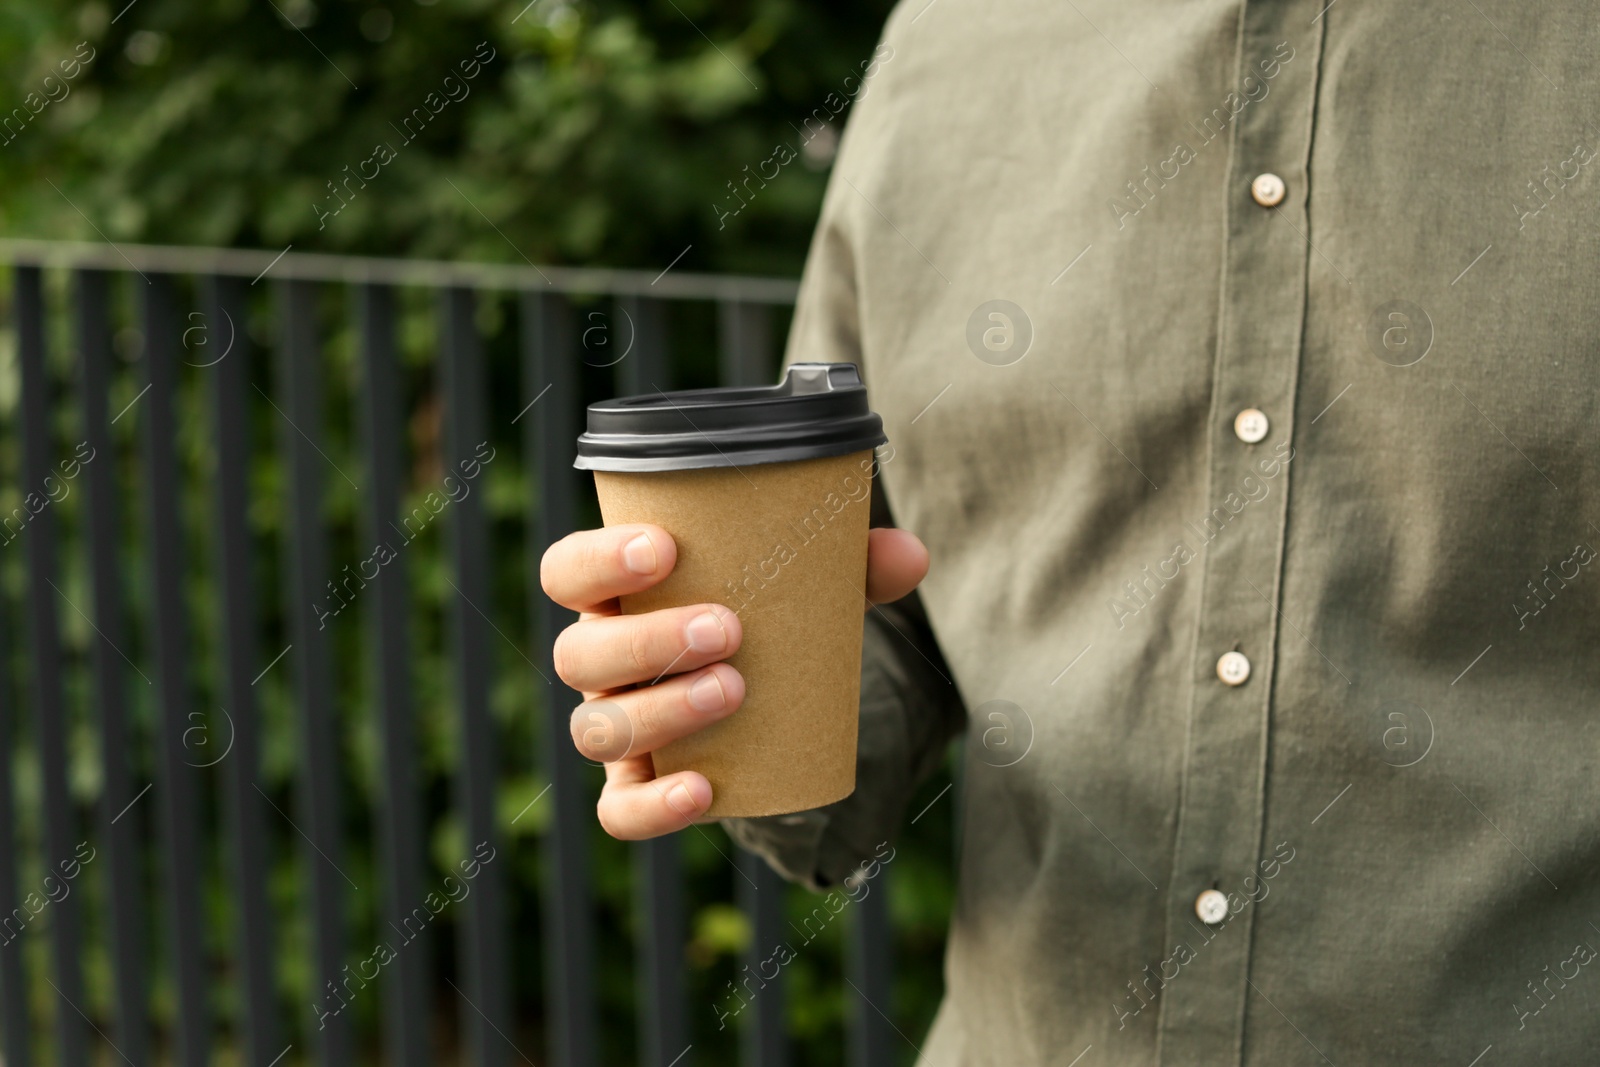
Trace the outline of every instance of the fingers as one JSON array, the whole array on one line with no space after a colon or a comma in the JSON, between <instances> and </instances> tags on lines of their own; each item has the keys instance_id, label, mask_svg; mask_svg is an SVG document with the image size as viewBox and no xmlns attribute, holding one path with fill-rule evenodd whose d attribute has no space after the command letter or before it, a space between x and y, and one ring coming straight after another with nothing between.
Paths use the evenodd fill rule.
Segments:
<instances>
[{"instance_id":1,"label":"fingers","mask_svg":"<svg viewBox=\"0 0 1600 1067\"><path fill-rule=\"evenodd\" d=\"M722 605L698 605L633 615L621 615L583 619L564 630L557 638L553 654L555 667L562 680L574 690L598 692L640 682L653 683L665 673L684 673L728 657L738 648L743 636L738 616Z\"/></svg>"},{"instance_id":2,"label":"fingers","mask_svg":"<svg viewBox=\"0 0 1600 1067\"><path fill-rule=\"evenodd\" d=\"M929 565L929 553L922 543L912 532L896 529L872 529L869 534L866 596L873 603L886 603L908 595L926 575Z\"/></svg>"},{"instance_id":3,"label":"fingers","mask_svg":"<svg viewBox=\"0 0 1600 1067\"><path fill-rule=\"evenodd\" d=\"M541 562L541 584L553 601L579 612L591 611L613 598L652 587L668 575L676 563L675 541L661 527L645 524L630 524L572 533L549 547Z\"/></svg>"},{"instance_id":4,"label":"fingers","mask_svg":"<svg viewBox=\"0 0 1600 1067\"><path fill-rule=\"evenodd\" d=\"M588 700L573 712L570 725L573 741L580 753L595 761L608 762L649 753L670 741L691 734L731 714L741 705L745 690L743 677L729 664L716 664L691 674L677 675L659 684Z\"/></svg>"},{"instance_id":5,"label":"fingers","mask_svg":"<svg viewBox=\"0 0 1600 1067\"><path fill-rule=\"evenodd\" d=\"M598 820L609 835L622 840L643 840L685 828L702 816L711 803L712 791L708 779L696 772L686 770L655 779L649 757L635 757L607 765L607 781L597 805Z\"/></svg>"},{"instance_id":6,"label":"fingers","mask_svg":"<svg viewBox=\"0 0 1600 1067\"><path fill-rule=\"evenodd\" d=\"M547 594L556 602L582 613L598 613L567 628L557 640L554 655L557 672L570 687L593 695L644 682L644 687L593 698L574 711L571 728L574 743L582 754L605 763L607 780L597 807L598 820L609 835L622 840L643 840L679 830L703 818L712 801L711 783L698 772L682 771L657 779L648 752L732 714L745 698L744 680L733 667L719 662L739 649L743 631L738 616L721 605L699 605L630 616L606 614L615 598L650 588L670 574L676 562L676 545L661 527L636 524L576 533L551 546L541 564L541 580ZM929 554L917 536L902 530L876 529L869 533L866 593L873 604L906 597L928 573Z\"/></svg>"}]
</instances>

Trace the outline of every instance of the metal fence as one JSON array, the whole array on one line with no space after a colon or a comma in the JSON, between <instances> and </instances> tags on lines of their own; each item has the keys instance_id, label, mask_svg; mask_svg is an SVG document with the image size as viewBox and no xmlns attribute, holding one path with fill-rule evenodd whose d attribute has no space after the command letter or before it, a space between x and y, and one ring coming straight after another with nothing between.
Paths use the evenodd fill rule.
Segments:
<instances>
[{"instance_id":1,"label":"metal fence","mask_svg":"<svg viewBox=\"0 0 1600 1067\"><path fill-rule=\"evenodd\" d=\"M672 316L693 304L718 323L717 379L728 385L772 381L779 316L795 294L790 281L741 278L9 240L0 242L0 263L10 267L18 398L3 434L20 441L18 506L0 517L0 540L21 540L26 577L1 594L22 608L22 645L0 664L23 664L27 682L0 677L0 694L23 692L22 709L0 705L0 1035L8 1067L37 1063L320 1064L597 1064L607 1060L605 1032L635 1026L639 1061L650 1067L689 1067L712 1013L685 1005L686 886L680 835L632 846L635 1020L599 1018L593 803L600 777L570 746L567 715L580 698L555 680L550 643L569 617L538 588L538 560L547 544L592 519L591 490L570 467L587 381L624 394L672 387L680 365L668 355ZM346 474L328 456L327 298L331 292L354 317L356 411L347 415L361 479L353 524L363 544L383 545L410 527L402 509L406 429L419 416L401 390L399 299L433 300L441 468L469 481L491 437L510 443L524 472L521 657L542 696L531 708L548 822L537 840L542 890L533 902L506 899L504 819L496 816L504 731L490 712L501 639L490 530L482 492L452 496L446 515L444 623L455 761L447 802L475 855L459 864L458 941L448 970L417 905L436 896L428 866L421 778L407 553L335 573L330 562L327 483ZM846 916L851 1060L878 1066L904 1052L887 1016L889 937L882 886ZM377 986L382 1034L360 1034L344 1012L285 1009L280 970L291 924L307 928L313 987L324 997ZM784 885L758 860L729 852L728 887L752 926L751 967L783 933ZM382 903L376 925L404 940L370 977L352 934L349 846L368 837ZM359 589L359 668L370 681L370 722L353 721L335 682L330 603ZM260 778L267 737L258 682L276 672L293 708L293 782L276 790ZM788 1063L781 973L739 1019L742 1063ZM378 802L353 806L344 759L354 730L373 735ZM273 840L295 840L304 916L285 917L271 876ZM89 946L110 965L108 1011L86 1005L84 963ZM214 651L217 710L195 707L196 645ZM90 625L81 687L63 660L63 625ZM97 794L87 805L69 760L85 743L96 750ZM259 423L269 421L280 485L258 486ZM537 911L537 944L512 943L508 908ZM279 513L276 539L264 546L250 518L265 498ZM212 475L198 490L181 449L197 437ZM19 840L36 841L43 881L23 884ZM593 306L606 310L610 351L585 346ZM209 529L211 549L196 561L184 544L196 520ZM128 693L146 684L154 721L140 727ZM541 1017L547 1048L520 1048L529 1014ZM75 491L74 536L63 540L57 502ZM37 793L38 825L19 824L22 785ZM138 447L119 446L114 423L136 420ZM235 1005L228 1028L213 1018L220 986ZM494 338L480 323L486 301L505 312ZM209 876L227 889L221 913L201 890ZM63 569L75 569L88 604L66 595ZM196 604L187 574L205 571L208 604ZM515 430L485 428L490 412L515 412ZM264 339L245 330L253 315L273 324ZM152 1009L156 971L171 1002Z\"/></svg>"}]
</instances>

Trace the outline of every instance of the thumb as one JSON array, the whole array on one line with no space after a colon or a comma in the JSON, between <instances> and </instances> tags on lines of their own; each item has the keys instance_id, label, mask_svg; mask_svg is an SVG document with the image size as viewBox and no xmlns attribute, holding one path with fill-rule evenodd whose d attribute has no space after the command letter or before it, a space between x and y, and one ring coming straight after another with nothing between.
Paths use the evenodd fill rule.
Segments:
<instances>
[{"instance_id":1,"label":"thumb","mask_svg":"<svg viewBox=\"0 0 1600 1067\"><path fill-rule=\"evenodd\" d=\"M883 603L899 599L911 593L925 576L929 567L929 553L919 538L907 531L896 529L872 529L869 534L866 594L871 603Z\"/></svg>"}]
</instances>

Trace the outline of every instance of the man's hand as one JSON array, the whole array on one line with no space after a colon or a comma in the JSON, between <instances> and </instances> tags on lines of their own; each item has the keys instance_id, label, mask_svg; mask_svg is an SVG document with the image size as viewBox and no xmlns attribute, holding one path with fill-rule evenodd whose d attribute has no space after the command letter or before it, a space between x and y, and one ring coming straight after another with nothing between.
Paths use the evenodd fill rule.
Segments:
<instances>
[{"instance_id":1,"label":"man's hand","mask_svg":"<svg viewBox=\"0 0 1600 1067\"><path fill-rule=\"evenodd\" d=\"M606 780L598 805L599 822L611 836L625 840L647 839L682 828L704 813L712 801L712 786L702 774L687 770L656 779L649 752L736 712L745 694L744 679L724 661L739 649L743 630L738 616L723 605L701 604L634 615L620 615L618 597L651 588L670 574L677 560L674 541L660 526L633 524L573 533L550 547L541 563L543 589L556 602L580 613L580 619L557 636L553 656L556 671L566 684L582 693L586 702L571 714L573 742L583 755L606 763ZM873 529L869 535L867 595L872 603L888 602L910 594L928 570L928 551L915 535L896 529ZM597 713L604 721L625 715L627 722L610 731L586 731ZM625 750L606 752L605 736L628 738Z\"/></svg>"}]
</instances>

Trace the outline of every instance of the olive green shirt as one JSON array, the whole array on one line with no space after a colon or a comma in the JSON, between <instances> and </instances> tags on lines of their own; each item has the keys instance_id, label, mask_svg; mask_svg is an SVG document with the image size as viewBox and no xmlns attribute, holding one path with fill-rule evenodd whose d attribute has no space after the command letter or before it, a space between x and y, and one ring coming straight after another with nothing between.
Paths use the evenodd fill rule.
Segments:
<instances>
[{"instance_id":1,"label":"olive green shirt","mask_svg":"<svg viewBox=\"0 0 1600 1067\"><path fill-rule=\"evenodd\" d=\"M897 522L926 541L933 561L920 601L868 613L858 793L825 811L732 826L792 878L836 884L906 820L909 793L964 726L963 841L944 1002L930 1035L915 1037L927 1065L1476 1065L1600 1063L1600 569L1597 330L1600 326L1599 21L1590 3L1151 0L913 0L891 16L878 69L857 100L832 175L792 331L789 358L859 361L890 440L879 478Z\"/></svg>"}]
</instances>

